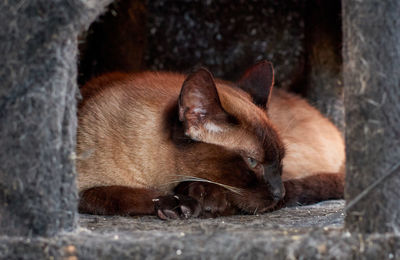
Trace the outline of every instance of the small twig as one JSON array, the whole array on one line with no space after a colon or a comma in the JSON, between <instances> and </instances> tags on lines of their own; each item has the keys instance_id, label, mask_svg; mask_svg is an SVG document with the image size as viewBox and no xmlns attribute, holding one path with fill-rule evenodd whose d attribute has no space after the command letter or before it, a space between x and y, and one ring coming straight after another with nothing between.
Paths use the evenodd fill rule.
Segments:
<instances>
[{"instance_id":1,"label":"small twig","mask_svg":"<svg viewBox=\"0 0 400 260\"><path fill-rule=\"evenodd\" d=\"M400 170L400 162L398 162L389 172L382 176L369 186L365 189L352 200L347 204L344 210L346 212L362 199L366 196L373 190L381 183L392 175Z\"/></svg>"},{"instance_id":2,"label":"small twig","mask_svg":"<svg viewBox=\"0 0 400 260\"><path fill-rule=\"evenodd\" d=\"M16 11L20 11L18 10L25 4L26 0L21 0L16 6Z\"/></svg>"}]
</instances>

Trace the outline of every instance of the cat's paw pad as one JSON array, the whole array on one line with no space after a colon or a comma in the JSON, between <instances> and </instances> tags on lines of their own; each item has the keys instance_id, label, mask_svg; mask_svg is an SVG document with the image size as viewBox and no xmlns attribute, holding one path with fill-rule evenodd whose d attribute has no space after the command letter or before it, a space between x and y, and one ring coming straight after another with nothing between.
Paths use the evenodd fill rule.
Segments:
<instances>
[{"instance_id":1,"label":"cat's paw pad","mask_svg":"<svg viewBox=\"0 0 400 260\"><path fill-rule=\"evenodd\" d=\"M173 219L187 219L193 217L198 217L201 211L201 207L197 200L191 197L184 195L168 195L166 196L161 196L153 200L156 214L159 218L164 220Z\"/></svg>"}]
</instances>

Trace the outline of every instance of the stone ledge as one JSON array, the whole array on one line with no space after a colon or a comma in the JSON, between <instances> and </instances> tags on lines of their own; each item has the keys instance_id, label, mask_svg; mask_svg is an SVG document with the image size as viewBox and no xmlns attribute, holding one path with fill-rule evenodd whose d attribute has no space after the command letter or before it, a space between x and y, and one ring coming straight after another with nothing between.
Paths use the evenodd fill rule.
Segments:
<instances>
[{"instance_id":1,"label":"stone ledge","mask_svg":"<svg viewBox=\"0 0 400 260\"><path fill-rule=\"evenodd\" d=\"M0 259L57 259L62 258L71 259L144 259L168 259L183 258L198 259L202 258L225 259L235 258L298 259L400 259L400 234L373 235L366 237L359 235L353 235L342 229L344 201L328 201L316 205L284 209L267 214L259 215L237 216L213 219L201 219L169 221L161 221L153 217L137 217L133 218L80 215L80 228L74 232L47 239L41 238L30 239L26 238L0 237Z\"/></svg>"}]
</instances>

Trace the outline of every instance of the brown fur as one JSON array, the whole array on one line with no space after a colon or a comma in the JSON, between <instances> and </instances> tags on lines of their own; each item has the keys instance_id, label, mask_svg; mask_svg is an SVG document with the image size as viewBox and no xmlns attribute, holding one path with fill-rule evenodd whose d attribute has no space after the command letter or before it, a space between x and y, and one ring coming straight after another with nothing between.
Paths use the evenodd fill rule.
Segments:
<instances>
[{"instance_id":1,"label":"brown fur","mask_svg":"<svg viewBox=\"0 0 400 260\"><path fill-rule=\"evenodd\" d=\"M144 189L135 189L125 186L97 186L88 189L81 193L79 207L79 211L82 213L86 213L102 215L146 215L154 213L154 207L152 203L152 199L157 197L161 194L156 190Z\"/></svg>"},{"instance_id":2,"label":"brown fur","mask_svg":"<svg viewBox=\"0 0 400 260\"><path fill-rule=\"evenodd\" d=\"M340 133L334 125L317 110L311 106L304 100L297 96L275 88L268 113L270 119L279 131L281 137L286 149L286 155L284 159L284 169L283 180L305 177L319 172L338 173L344 173L345 161L345 155L344 142Z\"/></svg>"},{"instance_id":3,"label":"brown fur","mask_svg":"<svg viewBox=\"0 0 400 260\"><path fill-rule=\"evenodd\" d=\"M201 70L185 78L179 74L151 72L132 74L108 74L93 80L82 89L83 100L80 105L77 150L78 188L81 196L80 211L97 214L148 214L153 212L153 205L148 199L169 194L178 183L186 180L188 175L224 185L229 189L212 189L213 184L202 183L201 187L212 190L211 194L222 194L222 204L230 206L219 211L231 214L237 209L247 212L270 210L284 194L280 178L292 181L284 183L287 191L293 198L286 196L286 200L294 201L301 191L301 187L315 187L307 184L315 182L323 186L320 178L306 177L318 172L338 172L333 183L342 181L344 160L344 146L342 138L337 129L317 111L303 100L280 90L275 90L270 99L273 75L267 73L270 65L264 63L249 70L238 84L247 91L245 84L254 84L254 78L259 82L268 81L264 87L268 96L256 100L268 103L268 111L254 104L250 95L221 81L214 82L207 71ZM252 170L246 162L248 156L260 163ZM303 180L297 181L292 180L304 177L309 178L306 186ZM326 194L317 195L324 199Z\"/></svg>"}]
</instances>

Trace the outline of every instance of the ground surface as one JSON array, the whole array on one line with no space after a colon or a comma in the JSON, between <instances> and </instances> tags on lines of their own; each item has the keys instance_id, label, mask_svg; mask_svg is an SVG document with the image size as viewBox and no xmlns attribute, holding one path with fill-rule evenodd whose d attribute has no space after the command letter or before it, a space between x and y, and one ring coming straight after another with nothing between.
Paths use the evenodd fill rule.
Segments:
<instances>
[{"instance_id":1,"label":"ground surface","mask_svg":"<svg viewBox=\"0 0 400 260\"><path fill-rule=\"evenodd\" d=\"M315 205L284 209L266 214L260 215L237 216L211 219L198 219L167 221L161 221L154 217L137 217L133 218L81 215L79 221L81 228L71 233L66 233L50 239L35 239L0 237L0 259L57 259L62 258L70 260L81 259L228 259L372 259L395 259L400 256L400 237L391 235L387 236L375 236L364 238L360 236L351 235L342 228L344 201L328 201Z\"/></svg>"},{"instance_id":2,"label":"ground surface","mask_svg":"<svg viewBox=\"0 0 400 260\"><path fill-rule=\"evenodd\" d=\"M187 236L203 236L210 232L215 233L225 232L234 235L238 234L260 232L260 235L265 232L276 234L302 234L314 228L335 229L341 229L343 222L343 201L327 201L316 205L289 208L285 208L271 213L255 215L244 215L227 217L223 217L212 219L196 219L165 221L161 221L154 217L147 216L145 217L126 218L122 217L109 217L90 215L81 215L80 222L80 226L101 234L109 234L117 232L128 235L134 235L149 232L171 234L175 233L179 235L183 232Z\"/></svg>"}]
</instances>

